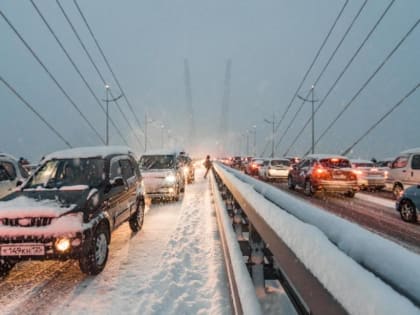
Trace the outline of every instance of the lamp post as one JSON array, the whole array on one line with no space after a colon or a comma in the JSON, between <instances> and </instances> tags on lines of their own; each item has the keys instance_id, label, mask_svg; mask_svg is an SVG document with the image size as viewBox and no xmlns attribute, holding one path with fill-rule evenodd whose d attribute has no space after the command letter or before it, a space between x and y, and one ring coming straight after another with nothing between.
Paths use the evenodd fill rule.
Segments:
<instances>
[{"instance_id":1,"label":"lamp post","mask_svg":"<svg viewBox=\"0 0 420 315\"><path fill-rule=\"evenodd\" d=\"M110 87L107 83L105 86L106 92L106 99L104 100L102 100L106 102L106 146L110 145L109 144L109 102L114 102L116 101L124 95L122 94L116 98L110 99L109 98L109 93Z\"/></svg>"},{"instance_id":2,"label":"lamp post","mask_svg":"<svg viewBox=\"0 0 420 315\"><path fill-rule=\"evenodd\" d=\"M254 125L253 124L251 131L253 134L253 156L255 157L257 153L255 152L257 151L256 148L256 127L258 126Z\"/></svg>"},{"instance_id":3,"label":"lamp post","mask_svg":"<svg viewBox=\"0 0 420 315\"><path fill-rule=\"evenodd\" d=\"M161 126L161 146L162 150L164 146L164 129L165 127L162 123Z\"/></svg>"},{"instance_id":4,"label":"lamp post","mask_svg":"<svg viewBox=\"0 0 420 315\"><path fill-rule=\"evenodd\" d=\"M315 112L314 107L314 103L319 101L314 99L314 85L312 85L311 88L311 98L310 100L302 97L299 95L297 95L297 97L305 102L311 102L311 116L312 134L312 138L311 153L314 154L315 152L315 125L314 118Z\"/></svg>"},{"instance_id":5,"label":"lamp post","mask_svg":"<svg viewBox=\"0 0 420 315\"><path fill-rule=\"evenodd\" d=\"M265 122L272 125L272 145L271 156L273 159L274 155L274 143L275 127L275 115L273 112L273 117L271 121L267 119L264 119Z\"/></svg>"}]
</instances>

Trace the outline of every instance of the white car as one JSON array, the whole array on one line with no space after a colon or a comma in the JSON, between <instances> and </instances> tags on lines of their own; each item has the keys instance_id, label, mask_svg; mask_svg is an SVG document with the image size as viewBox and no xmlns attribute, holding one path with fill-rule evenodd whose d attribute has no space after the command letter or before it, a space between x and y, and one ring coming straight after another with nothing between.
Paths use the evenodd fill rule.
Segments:
<instances>
[{"instance_id":1,"label":"white car","mask_svg":"<svg viewBox=\"0 0 420 315\"><path fill-rule=\"evenodd\" d=\"M168 151L158 151L160 152L148 153L142 155L139 161L139 166L142 174L145 191L147 196L153 198L168 198L177 201L180 197L180 193L185 191L185 179L181 163L178 152Z\"/></svg>"},{"instance_id":2,"label":"white car","mask_svg":"<svg viewBox=\"0 0 420 315\"><path fill-rule=\"evenodd\" d=\"M22 166L15 157L4 153L0 153L0 199L8 195L14 191L16 187L21 185L29 176L28 172Z\"/></svg>"},{"instance_id":3,"label":"white car","mask_svg":"<svg viewBox=\"0 0 420 315\"><path fill-rule=\"evenodd\" d=\"M270 159L265 159L262 165L259 169L259 177L264 180L268 181L273 180L286 180L288 177L290 169L290 160L285 158L272 158Z\"/></svg>"},{"instance_id":4,"label":"white car","mask_svg":"<svg viewBox=\"0 0 420 315\"><path fill-rule=\"evenodd\" d=\"M403 191L407 188L413 185L420 184L420 148L414 148L401 152L399 156L393 161L388 172L387 187L392 190L394 197L397 198L402 195Z\"/></svg>"},{"instance_id":5,"label":"white car","mask_svg":"<svg viewBox=\"0 0 420 315\"><path fill-rule=\"evenodd\" d=\"M371 189L382 190L385 186L386 179L387 175L386 171L375 166L375 164L371 161L367 160L355 159L350 160L353 170L357 177L357 183L360 189Z\"/></svg>"}]
</instances>

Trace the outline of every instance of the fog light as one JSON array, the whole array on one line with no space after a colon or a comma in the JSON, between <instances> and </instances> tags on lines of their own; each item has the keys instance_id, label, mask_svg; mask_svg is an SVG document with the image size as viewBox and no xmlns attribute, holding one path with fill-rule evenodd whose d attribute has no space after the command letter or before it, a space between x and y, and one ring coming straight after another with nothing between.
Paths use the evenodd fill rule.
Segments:
<instances>
[{"instance_id":1,"label":"fog light","mask_svg":"<svg viewBox=\"0 0 420 315\"><path fill-rule=\"evenodd\" d=\"M168 189L169 193L173 193L174 191L174 187L173 189L172 187Z\"/></svg>"},{"instance_id":2,"label":"fog light","mask_svg":"<svg viewBox=\"0 0 420 315\"><path fill-rule=\"evenodd\" d=\"M66 238L62 238L55 242L55 247L58 251L63 252L67 251L70 247L70 240Z\"/></svg>"}]
</instances>

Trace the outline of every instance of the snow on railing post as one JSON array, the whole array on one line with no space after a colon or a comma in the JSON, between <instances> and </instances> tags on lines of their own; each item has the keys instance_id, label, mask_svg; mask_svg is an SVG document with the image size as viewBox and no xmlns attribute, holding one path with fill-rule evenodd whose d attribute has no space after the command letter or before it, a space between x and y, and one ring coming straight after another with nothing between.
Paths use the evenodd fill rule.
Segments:
<instances>
[{"instance_id":1,"label":"snow on railing post","mask_svg":"<svg viewBox=\"0 0 420 315\"><path fill-rule=\"evenodd\" d=\"M252 279L255 287L257 296L261 297L265 295L265 289L264 266L264 251L265 245L263 241L258 233L250 223L249 239L249 243L251 248L251 254L250 258Z\"/></svg>"},{"instance_id":2,"label":"snow on railing post","mask_svg":"<svg viewBox=\"0 0 420 315\"><path fill-rule=\"evenodd\" d=\"M233 227L238 240L244 240L242 226L243 217L242 216L242 212L243 212L239 205L235 203L235 206L233 210L233 215L234 213L233 220Z\"/></svg>"}]
</instances>

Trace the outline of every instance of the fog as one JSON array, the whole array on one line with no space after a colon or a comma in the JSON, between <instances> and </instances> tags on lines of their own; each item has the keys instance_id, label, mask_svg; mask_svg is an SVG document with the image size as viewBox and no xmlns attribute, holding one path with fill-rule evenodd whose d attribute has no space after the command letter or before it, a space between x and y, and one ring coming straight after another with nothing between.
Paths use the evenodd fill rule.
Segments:
<instances>
[{"instance_id":1,"label":"fog","mask_svg":"<svg viewBox=\"0 0 420 315\"><path fill-rule=\"evenodd\" d=\"M183 147L197 156L227 154L270 155L271 125L264 120L279 122L345 1L250 1L196 1L190 0L156 1L77 1L80 7L109 62L135 113L131 111L124 97L117 101L129 122L121 115L115 102L108 103L110 116L133 149L140 153L144 151L146 114L148 149ZM352 144L420 81L420 27L416 27L317 145L315 151L322 153L340 153ZM82 118L1 16L0 75L74 147L102 144L100 139ZM416 0L396 1L315 116L315 140L353 97L420 17L420 2ZM6 0L1 2L0 9L104 139L107 118L30 2ZM35 161L47 153L68 147L0 80L0 129L1 135L0 150ZM420 110L417 90L408 98L351 151L351 156L361 158L381 158L395 156L402 150L420 146L418 138ZM387 6L390 1L369 1L314 89L314 98L321 101L343 69ZM34 1L103 105L106 97L105 86L93 67L55 1ZM291 146L293 140L311 115L311 104L307 101L288 131L284 132L302 102L296 98L279 126L275 141L284 136L275 153L280 156L284 153L302 155L311 147L311 127L306 128L301 137ZM298 93L305 97L364 1L350 1ZM122 93L105 63L86 27L73 1L59 1L116 98ZM184 61L188 61L195 130L191 132L186 91ZM110 144L124 144L114 127L110 124ZM231 60L230 81L225 79L227 60ZM223 95L229 110L222 113ZM226 116L226 126L221 122Z\"/></svg>"}]
</instances>

